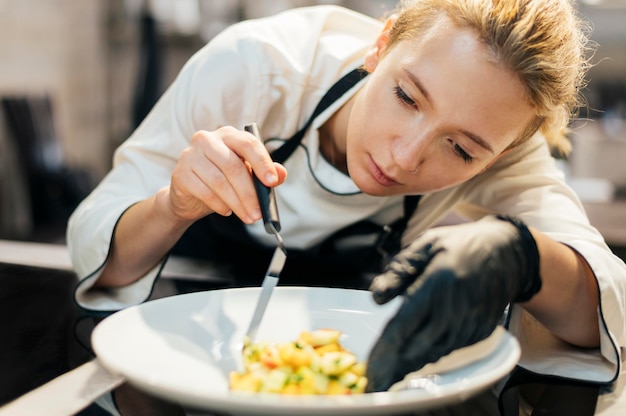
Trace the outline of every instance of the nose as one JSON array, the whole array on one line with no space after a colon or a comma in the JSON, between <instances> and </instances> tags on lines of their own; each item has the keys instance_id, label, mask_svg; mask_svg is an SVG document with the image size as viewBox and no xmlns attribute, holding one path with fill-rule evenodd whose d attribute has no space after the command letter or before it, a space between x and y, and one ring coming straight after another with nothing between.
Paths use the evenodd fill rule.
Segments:
<instances>
[{"instance_id":1,"label":"nose","mask_svg":"<svg viewBox=\"0 0 626 416\"><path fill-rule=\"evenodd\" d=\"M405 135L394 138L391 145L391 154L394 161L401 169L410 173L416 173L423 161L429 145L431 141L426 134L417 134L415 135Z\"/></svg>"}]
</instances>

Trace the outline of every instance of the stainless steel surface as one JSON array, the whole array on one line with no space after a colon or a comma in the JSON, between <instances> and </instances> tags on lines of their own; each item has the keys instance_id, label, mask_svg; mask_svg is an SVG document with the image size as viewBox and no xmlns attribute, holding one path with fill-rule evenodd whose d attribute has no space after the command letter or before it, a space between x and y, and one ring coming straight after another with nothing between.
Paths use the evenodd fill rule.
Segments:
<instances>
[{"instance_id":1,"label":"stainless steel surface","mask_svg":"<svg viewBox=\"0 0 626 416\"><path fill-rule=\"evenodd\" d=\"M259 328L265 311L269 302L274 287L278 284L280 272L282 271L286 260L286 251L284 247L282 238L276 229L270 223L270 227L273 228L273 233L276 237L277 241L277 246L275 250L265 277L263 281L260 294L248 329L246 335L246 341L251 342L255 340Z\"/></svg>"},{"instance_id":2,"label":"stainless steel surface","mask_svg":"<svg viewBox=\"0 0 626 416\"><path fill-rule=\"evenodd\" d=\"M277 241L277 245L262 284L261 292L249 327L244 342L253 342L255 339L268 303L269 303L273 289L278 283L279 276L284 266L286 259L286 251L284 247L283 239L279 233L280 227L280 222L275 194L273 188L265 186L253 172L253 181L257 195L264 223L265 229L269 234L273 234ZM253 123L245 126L245 130L252 134L262 142L262 139L257 125Z\"/></svg>"}]
</instances>

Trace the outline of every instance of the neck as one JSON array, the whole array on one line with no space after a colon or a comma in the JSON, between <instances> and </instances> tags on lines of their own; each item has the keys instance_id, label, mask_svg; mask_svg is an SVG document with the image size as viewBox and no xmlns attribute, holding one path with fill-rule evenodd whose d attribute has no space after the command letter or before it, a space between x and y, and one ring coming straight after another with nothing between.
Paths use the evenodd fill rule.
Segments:
<instances>
[{"instance_id":1,"label":"neck","mask_svg":"<svg viewBox=\"0 0 626 416\"><path fill-rule=\"evenodd\" d=\"M348 175L346 152L346 136L347 126L350 110L352 106L353 99L351 99L345 104L322 125L318 130L320 151L324 158L336 168L342 172Z\"/></svg>"},{"instance_id":2,"label":"neck","mask_svg":"<svg viewBox=\"0 0 626 416\"><path fill-rule=\"evenodd\" d=\"M331 129L325 128L327 126L327 122L318 131L319 135L320 151L322 155L329 163L342 172L347 174L347 167L346 154L338 149Z\"/></svg>"}]
</instances>

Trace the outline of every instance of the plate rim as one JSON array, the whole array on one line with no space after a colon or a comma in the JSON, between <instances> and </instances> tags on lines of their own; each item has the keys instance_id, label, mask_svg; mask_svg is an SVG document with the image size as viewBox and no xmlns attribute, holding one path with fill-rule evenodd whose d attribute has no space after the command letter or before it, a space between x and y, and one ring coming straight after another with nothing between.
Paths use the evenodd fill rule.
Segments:
<instances>
[{"instance_id":1,"label":"plate rim","mask_svg":"<svg viewBox=\"0 0 626 416\"><path fill-rule=\"evenodd\" d=\"M491 386L508 374L520 360L521 348L516 338L505 329L497 347L493 351L509 350L507 354L491 354L478 362L491 362L496 356L500 360L489 371L471 379L472 382L456 388L445 386L438 395L429 395L426 400L416 400L416 391L381 392L355 396L287 396L283 395L235 392L207 394L204 390L199 398L199 392L178 390L156 383L152 383L143 376L139 376L130 371L119 368L102 348L99 339L127 315L137 313L148 308L154 308L166 303L184 302L189 296L201 296L209 292L223 291L236 292L256 292L261 290L257 287L241 287L220 289L176 295L152 300L123 309L109 316L96 325L92 333L92 346L98 362L110 372L125 377L128 382L143 391L178 403L185 407L202 410L226 411L231 414L252 415L291 415L295 411L301 415L315 415L323 411L332 411L337 414L346 415L371 415L408 410L423 410L432 408L442 403L455 403L477 394ZM278 286L274 290L279 292L330 291L342 292L349 291L370 294L365 290L318 287L290 286Z\"/></svg>"}]
</instances>

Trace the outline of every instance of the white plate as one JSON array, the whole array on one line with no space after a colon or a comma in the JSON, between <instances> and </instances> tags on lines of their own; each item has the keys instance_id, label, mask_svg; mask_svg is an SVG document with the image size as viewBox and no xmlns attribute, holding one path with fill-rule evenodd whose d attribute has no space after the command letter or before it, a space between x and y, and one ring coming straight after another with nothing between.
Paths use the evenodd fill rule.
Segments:
<instances>
[{"instance_id":1,"label":"white plate","mask_svg":"<svg viewBox=\"0 0 626 416\"><path fill-rule=\"evenodd\" d=\"M156 300L123 310L108 317L97 326L92 335L92 343L99 360L109 371L121 374L137 387L145 391L195 409L220 411L242 415L315 415L328 412L338 415L385 415L396 412L421 410L463 400L485 389L506 375L517 363L520 354L519 343L504 330L493 353L479 360L468 360L434 379L434 388L345 396L293 396L231 392L228 387L228 373L240 367L242 341L259 294L259 288L239 288L193 293ZM282 342L296 339L301 331L327 327L343 331L342 344L364 360L386 321L393 315L399 304L399 299L382 306L376 305L367 291L323 288L277 287L274 292L258 333L258 339Z\"/></svg>"}]
</instances>

